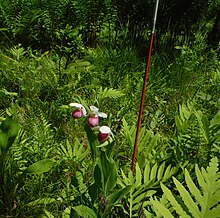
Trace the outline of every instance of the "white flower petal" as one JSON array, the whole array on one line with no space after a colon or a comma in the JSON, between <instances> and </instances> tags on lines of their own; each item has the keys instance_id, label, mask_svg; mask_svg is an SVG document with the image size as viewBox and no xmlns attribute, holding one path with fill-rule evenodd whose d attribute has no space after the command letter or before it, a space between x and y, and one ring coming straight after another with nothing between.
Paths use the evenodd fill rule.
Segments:
<instances>
[{"instance_id":1,"label":"white flower petal","mask_svg":"<svg viewBox=\"0 0 220 218\"><path fill-rule=\"evenodd\" d=\"M82 106L81 110L82 109L83 116L86 116L87 113L85 108Z\"/></svg>"},{"instance_id":2,"label":"white flower petal","mask_svg":"<svg viewBox=\"0 0 220 218\"><path fill-rule=\"evenodd\" d=\"M81 104L77 103L70 103L69 106L77 108L83 108L83 106Z\"/></svg>"},{"instance_id":3,"label":"white flower petal","mask_svg":"<svg viewBox=\"0 0 220 218\"><path fill-rule=\"evenodd\" d=\"M95 113L98 113L99 109L98 108L94 106L90 106L90 110Z\"/></svg>"},{"instance_id":4,"label":"white flower petal","mask_svg":"<svg viewBox=\"0 0 220 218\"><path fill-rule=\"evenodd\" d=\"M81 109L84 117L85 116L86 116L87 113L85 108L82 104L76 103L70 103L69 106L74 107L77 109Z\"/></svg>"},{"instance_id":5,"label":"white flower petal","mask_svg":"<svg viewBox=\"0 0 220 218\"><path fill-rule=\"evenodd\" d=\"M104 134L108 134L112 132L111 131L109 127L107 126L101 126L99 130L100 132Z\"/></svg>"},{"instance_id":6,"label":"white flower petal","mask_svg":"<svg viewBox=\"0 0 220 218\"><path fill-rule=\"evenodd\" d=\"M98 112L98 116L103 118L107 118L107 114L106 114L102 112Z\"/></svg>"}]
</instances>

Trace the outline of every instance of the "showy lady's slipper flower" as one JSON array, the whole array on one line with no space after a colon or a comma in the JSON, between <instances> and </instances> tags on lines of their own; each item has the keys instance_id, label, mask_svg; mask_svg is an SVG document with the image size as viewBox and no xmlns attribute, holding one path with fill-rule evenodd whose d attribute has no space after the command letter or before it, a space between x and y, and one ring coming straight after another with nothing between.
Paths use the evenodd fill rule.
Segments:
<instances>
[{"instance_id":1,"label":"showy lady's slipper flower","mask_svg":"<svg viewBox=\"0 0 220 218\"><path fill-rule=\"evenodd\" d=\"M86 116L86 111L83 105L82 105L78 103L70 103L69 106L74 107L74 110L72 112L72 116L74 119L78 119L82 117L82 116Z\"/></svg>"},{"instance_id":2,"label":"showy lady's slipper flower","mask_svg":"<svg viewBox=\"0 0 220 218\"><path fill-rule=\"evenodd\" d=\"M98 125L99 119L99 117L106 118L107 118L107 115L105 113L101 112L100 113L98 108L94 106L90 106L90 108L91 112L89 113L88 122L88 123L90 127L94 127Z\"/></svg>"},{"instance_id":3,"label":"showy lady's slipper flower","mask_svg":"<svg viewBox=\"0 0 220 218\"><path fill-rule=\"evenodd\" d=\"M101 143L106 141L106 139L107 141L109 137L111 133L111 132L110 128L107 126L101 126L99 130L98 137L99 142L101 142Z\"/></svg>"}]
</instances>

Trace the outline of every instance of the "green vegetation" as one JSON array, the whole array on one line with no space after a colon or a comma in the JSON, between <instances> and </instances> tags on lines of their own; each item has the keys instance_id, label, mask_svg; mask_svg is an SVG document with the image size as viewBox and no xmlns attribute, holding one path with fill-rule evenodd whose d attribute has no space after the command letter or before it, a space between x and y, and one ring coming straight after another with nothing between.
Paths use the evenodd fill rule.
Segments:
<instances>
[{"instance_id":1,"label":"green vegetation","mask_svg":"<svg viewBox=\"0 0 220 218\"><path fill-rule=\"evenodd\" d=\"M220 145L220 81L219 44L215 42L218 35L215 31L218 17L220 1L184 1L161 1L159 11L156 35L148 81L137 155L137 159L134 176L130 170L145 66L145 60L154 5L154 1L96 0L92 1L78 0L41 1L37 0L0 0L0 181L0 217L35 217L54 218L86 217L90 218L103 217L178 217L215 218L220 217L220 176L219 167ZM88 117L82 115L81 107L77 108L69 103L79 103L86 109ZM105 128L91 127L99 114L99 125ZM108 115L97 112L91 105L95 106Z\"/></svg>"}]
</instances>

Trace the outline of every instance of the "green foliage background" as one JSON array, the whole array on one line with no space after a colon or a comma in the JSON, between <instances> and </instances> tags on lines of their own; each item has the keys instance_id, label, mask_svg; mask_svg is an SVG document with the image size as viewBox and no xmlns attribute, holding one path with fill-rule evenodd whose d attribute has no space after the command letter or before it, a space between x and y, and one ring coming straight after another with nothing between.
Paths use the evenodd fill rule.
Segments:
<instances>
[{"instance_id":1,"label":"green foliage background","mask_svg":"<svg viewBox=\"0 0 220 218\"><path fill-rule=\"evenodd\" d=\"M78 1L66 0L59 1L27 0L0 0L0 152L0 216L23 217L175 217L219 217L219 209L220 195L218 159L220 151L220 74L218 33L214 28L218 22L220 1L198 1L160 1L158 20L147 88L135 171L133 176L130 168L136 129L147 49L155 1L109 0ZM69 102L77 102L86 106L95 105L108 115L107 120L101 120L101 124L110 126L115 138L100 147L95 135L83 120L72 120Z\"/></svg>"}]
</instances>

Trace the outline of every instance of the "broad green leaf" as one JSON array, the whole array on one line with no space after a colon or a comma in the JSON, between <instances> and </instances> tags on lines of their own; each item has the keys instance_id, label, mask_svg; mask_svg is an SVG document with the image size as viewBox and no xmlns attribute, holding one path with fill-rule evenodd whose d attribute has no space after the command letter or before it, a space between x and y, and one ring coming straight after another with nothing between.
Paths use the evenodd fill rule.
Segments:
<instances>
[{"instance_id":1,"label":"broad green leaf","mask_svg":"<svg viewBox=\"0 0 220 218\"><path fill-rule=\"evenodd\" d=\"M90 126L86 123L85 122L84 128L85 132L86 132L89 143L90 148L92 153L93 158L97 157L98 153L98 151L97 147L99 144L97 139L97 135L93 132Z\"/></svg>"},{"instance_id":2,"label":"broad green leaf","mask_svg":"<svg viewBox=\"0 0 220 218\"><path fill-rule=\"evenodd\" d=\"M99 194L101 191L100 192L100 187L97 186L96 183L93 183L90 187L89 185L88 192L91 198L91 202L94 203L98 198Z\"/></svg>"},{"instance_id":3,"label":"broad green leaf","mask_svg":"<svg viewBox=\"0 0 220 218\"><path fill-rule=\"evenodd\" d=\"M17 120L10 118L6 118L8 119L3 120L0 126L0 130L1 128L2 132L0 132L0 147L6 151L9 149L14 142L15 139L18 133L20 128L19 124Z\"/></svg>"},{"instance_id":4,"label":"broad green leaf","mask_svg":"<svg viewBox=\"0 0 220 218\"><path fill-rule=\"evenodd\" d=\"M47 172L53 167L53 161L49 159L45 159L38 161L33 164L27 168L24 172L25 173L35 174L39 174Z\"/></svg>"},{"instance_id":5,"label":"broad green leaf","mask_svg":"<svg viewBox=\"0 0 220 218\"><path fill-rule=\"evenodd\" d=\"M130 189L131 189L131 185L126 186L125 188L117 190L111 194L112 195L107 196L108 204L111 205L112 205L118 202L122 197L128 193L129 193Z\"/></svg>"},{"instance_id":6,"label":"broad green leaf","mask_svg":"<svg viewBox=\"0 0 220 218\"><path fill-rule=\"evenodd\" d=\"M104 193L107 197L108 192L113 189L116 184L117 180L117 166L113 159L111 157L107 157L106 153L103 151L102 150L99 158L97 162L97 165L100 169L101 174L102 188L105 193Z\"/></svg>"},{"instance_id":7,"label":"broad green leaf","mask_svg":"<svg viewBox=\"0 0 220 218\"><path fill-rule=\"evenodd\" d=\"M90 208L86 206L82 205L78 205L80 206L76 206L72 208L77 212L78 215L84 218L97 218L97 216L95 212Z\"/></svg>"},{"instance_id":8,"label":"broad green leaf","mask_svg":"<svg viewBox=\"0 0 220 218\"><path fill-rule=\"evenodd\" d=\"M96 186L100 188L104 186L102 179L102 174L101 169L98 163L95 167L94 172L94 177L93 175L95 182Z\"/></svg>"},{"instance_id":9,"label":"broad green leaf","mask_svg":"<svg viewBox=\"0 0 220 218\"><path fill-rule=\"evenodd\" d=\"M105 186L105 192L106 194L110 192L108 191L110 191L115 187L117 180L117 166L114 164L112 164L111 171L108 177L107 176L107 180Z\"/></svg>"}]
</instances>

